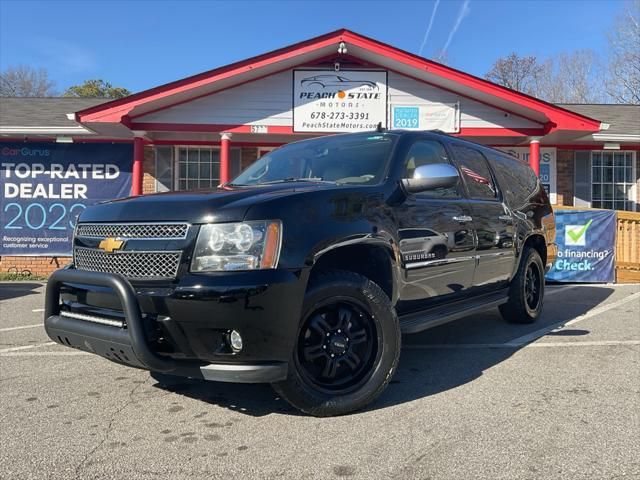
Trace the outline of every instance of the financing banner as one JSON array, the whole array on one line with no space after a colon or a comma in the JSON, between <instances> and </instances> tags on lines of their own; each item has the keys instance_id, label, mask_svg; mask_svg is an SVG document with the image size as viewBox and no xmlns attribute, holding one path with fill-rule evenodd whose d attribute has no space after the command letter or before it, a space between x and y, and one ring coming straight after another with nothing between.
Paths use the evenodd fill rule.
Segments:
<instances>
[{"instance_id":1,"label":"financing banner","mask_svg":"<svg viewBox=\"0 0 640 480\"><path fill-rule=\"evenodd\" d=\"M333 72L325 70L293 70L293 128L295 132L353 132L374 130L380 123L385 129L387 126L387 72L358 70Z\"/></svg>"},{"instance_id":2,"label":"financing banner","mask_svg":"<svg viewBox=\"0 0 640 480\"><path fill-rule=\"evenodd\" d=\"M555 214L556 220L556 242L558 246L558 255L553 266L546 276L546 280L562 282L584 282L603 283L615 281L615 248L616 214L614 210L556 210Z\"/></svg>"},{"instance_id":3,"label":"financing banner","mask_svg":"<svg viewBox=\"0 0 640 480\"><path fill-rule=\"evenodd\" d=\"M102 201L129 195L131 184L132 144L98 144L2 143L0 147L0 184L2 189L0 208L0 255L52 256L61 255L71 255L73 230L77 216L89 205Z\"/></svg>"}]
</instances>

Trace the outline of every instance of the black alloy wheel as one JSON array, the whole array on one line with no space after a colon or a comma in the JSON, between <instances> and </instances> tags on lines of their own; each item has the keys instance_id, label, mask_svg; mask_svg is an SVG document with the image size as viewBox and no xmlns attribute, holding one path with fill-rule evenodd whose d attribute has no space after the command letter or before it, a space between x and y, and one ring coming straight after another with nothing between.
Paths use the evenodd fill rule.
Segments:
<instances>
[{"instance_id":1,"label":"black alloy wheel","mask_svg":"<svg viewBox=\"0 0 640 480\"><path fill-rule=\"evenodd\" d=\"M346 414L363 408L375 400L386 388L395 372L399 359L401 335L397 316L388 296L376 283L358 273L339 270L313 272L305 295L298 332L291 352L286 379L273 384L274 389L289 403L300 410L312 415L322 417Z\"/></svg>"},{"instance_id":2,"label":"black alloy wheel","mask_svg":"<svg viewBox=\"0 0 640 480\"><path fill-rule=\"evenodd\" d=\"M523 252L520 261L517 272L511 281L507 303L500 305L500 311L504 319L510 322L524 324L535 322L540 315L543 307L545 282L544 275L544 266L539 252L531 247L527 247Z\"/></svg>"},{"instance_id":3,"label":"black alloy wheel","mask_svg":"<svg viewBox=\"0 0 640 480\"><path fill-rule=\"evenodd\" d=\"M377 331L373 320L362 305L354 299L335 297L321 304L308 316L301 330L296 359L305 378L321 390L334 393L344 393L356 388L371 372L371 367L378 351Z\"/></svg>"},{"instance_id":4,"label":"black alloy wheel","mask_svg":"<svg viewBox=\"0 0 640 480\"><path fill-rule=\"evenodd\" d=\"M542 276L537 264L538 263L532 262L527 267L524 285L524 290L527 306L531 311L537 310L540 302L542 290Z\"/></svg>"}]
</instances>

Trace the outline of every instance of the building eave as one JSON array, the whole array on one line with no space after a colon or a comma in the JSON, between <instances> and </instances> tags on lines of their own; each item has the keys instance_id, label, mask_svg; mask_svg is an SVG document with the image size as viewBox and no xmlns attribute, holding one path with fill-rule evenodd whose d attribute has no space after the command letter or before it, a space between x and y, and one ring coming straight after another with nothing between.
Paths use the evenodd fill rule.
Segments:
<instances>
[{"instance_id":1,"label":"building eave","mask_svg":"<svg viewBox=\"0 0 640 480\"><path fill-rule=\"evenodd\" d=\"M416 76L425 77L424 81L439 79L450 87L458 86L467 93L471 92L487 99L493 99L503 105L517 106L522 110L536 113L548 127L548 131L569 130L588 132L600 132L601 122L555 105L432 61L345 29L341 29L296 44L180 80L173 82L77 112L76 119L82 123L120 123L125 124L138 113L167 108L178 102L188 101L196 97L215 93L218 84L227 86L258 79L275 71L294 67L310 61L315 61L337 51L337 46L344 41L351 56L368 55L384 62L383 68L400 67L410 71Z\"/></svg>"},{"instance_id":2,"label":"building eave","mask_svg":"<svg viewBox=\"0 0 640 480\"><path fill-rule=\"evenodd\" d=\"M66 127L62 126L0 126L0 135L71 135L75 136L92 135L96 134L84 126L77 125L79 126L70 126Z\"/></svg>"}]
</instances>

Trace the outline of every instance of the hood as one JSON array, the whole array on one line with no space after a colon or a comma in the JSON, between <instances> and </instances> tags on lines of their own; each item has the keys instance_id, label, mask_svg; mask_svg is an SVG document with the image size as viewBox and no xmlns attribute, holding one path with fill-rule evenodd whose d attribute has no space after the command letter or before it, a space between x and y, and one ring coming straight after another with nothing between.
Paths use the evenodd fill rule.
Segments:
<instances>
[{"instance_id":1,"label":"hood","mask_svg":"<svg viewBox=\"0 0 640 480\"><path fill-rule=\"evenodd\" d=\"M334 189L342 187L321 183L284 183L280 184L251 187L237 187L227 186L213 190L181 192L171 192L131 197L100 203L87 208L80 217L80 222L128 222L169 221L198 223L242 221L249 207L260 202L283 196L296 195L320 189Z\"/></svg>"}]
</instances>

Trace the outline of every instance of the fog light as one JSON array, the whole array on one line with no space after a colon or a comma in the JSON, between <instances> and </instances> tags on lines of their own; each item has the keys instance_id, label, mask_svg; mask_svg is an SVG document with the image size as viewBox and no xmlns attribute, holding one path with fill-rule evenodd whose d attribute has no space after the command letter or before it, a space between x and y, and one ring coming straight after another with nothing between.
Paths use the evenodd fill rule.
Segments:
<instances>
[{"instance_id":1,"label":"fog light","mask_svg":"<svg viewBox=\"0 0 640 480\"><path fill-rule=\"evenodd\" d=\"M229 342L234 352L238 352L242 350L243 346L243 343L242 338L239 332L235 330L232 330L229 335Z\"/></svg>"}]
</instances>

